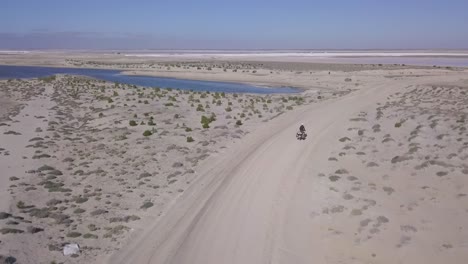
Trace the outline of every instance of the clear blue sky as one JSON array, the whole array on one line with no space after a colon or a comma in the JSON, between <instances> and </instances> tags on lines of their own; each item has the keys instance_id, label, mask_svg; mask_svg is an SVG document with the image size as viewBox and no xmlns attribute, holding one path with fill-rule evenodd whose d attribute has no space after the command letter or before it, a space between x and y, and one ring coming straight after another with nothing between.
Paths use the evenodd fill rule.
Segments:
<instances>
[{"instance_id":1,"label":"clear blue sky","mask_svg":"<svg viewBox=\"0 0 468 264\"><path fill-rule=\"evenodd\" d=\"M238 0L225 1L205 0L191 1L169 0L155 1L145 0L135 1L113 0L2 0L0 4L0 49L162 49L373 49L468 49L468 0L340 0L317 1L309 0L270 1Z\"/></svg>"}]
</instances>

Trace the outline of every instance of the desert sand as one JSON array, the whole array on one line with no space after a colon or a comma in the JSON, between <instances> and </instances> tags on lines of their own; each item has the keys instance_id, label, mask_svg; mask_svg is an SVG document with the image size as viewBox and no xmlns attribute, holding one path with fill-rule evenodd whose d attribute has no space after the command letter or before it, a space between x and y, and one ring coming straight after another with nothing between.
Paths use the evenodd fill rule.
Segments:
<instances>
[{"instance_id":1,"label":"desert sand","mask_svg":"<svg viewBox=\"0 0 468 264\"><path fill-rule=\"evenodd\" d=\"M295 62L193 61L159 61L153 65L127 60L128 73L196 79L206 79L301 87L306 91L295 95L216 94L136 87L71 76L25 80L0 81L1 102L0 151L1 180L0 255L14 258L20 263L364 263L463 263L468 257L466 249L468 238L466 219L468 141L467 118L468 70L462 69L384 65L324 65ZM66 243L77 243L82 247L79 255L63 257L62 250ZM303 141L296 140L295 134L300 123L305 124L309 138ZM57 56L46 65L61 66L75 59ZM109 62L104 58L97 65L106 62L109 68L126 69L113 59ZM12 59L7 64L26 64Z\"/></svg>"}]
</instances>

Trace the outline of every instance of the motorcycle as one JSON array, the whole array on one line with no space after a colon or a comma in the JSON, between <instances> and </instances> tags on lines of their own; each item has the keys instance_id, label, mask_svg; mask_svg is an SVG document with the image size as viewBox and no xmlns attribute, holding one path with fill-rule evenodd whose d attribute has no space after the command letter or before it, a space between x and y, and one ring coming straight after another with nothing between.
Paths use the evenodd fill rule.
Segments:
<instances>
[{"instance_id":1,"label":"motorcycle","mask_svg":"<svg viewBox=\"0 0 468 264\"><path fill-rule=\"evenodd\" d=\"M296 136L297 140L305 140L307 136L306 132L304 131L300 131L296 133Z\"/></svg>"}]
</instances>

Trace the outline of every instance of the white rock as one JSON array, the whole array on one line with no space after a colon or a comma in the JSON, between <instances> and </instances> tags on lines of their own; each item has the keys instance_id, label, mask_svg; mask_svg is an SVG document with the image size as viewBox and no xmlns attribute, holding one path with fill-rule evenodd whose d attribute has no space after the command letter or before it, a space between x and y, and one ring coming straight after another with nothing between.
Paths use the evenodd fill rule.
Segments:
<instances>
[{"instance_id":1,"label":"white rock","mask_svg":"<svg viewBox=\"0 0 468 264\"><path fill-rule=\"evenodd\" d=\"M80 253L80 249L78 244L68 244L64 246L63 253L66 256L75 255L73 254L78 254Z\"/></svg>"}]
</instances>

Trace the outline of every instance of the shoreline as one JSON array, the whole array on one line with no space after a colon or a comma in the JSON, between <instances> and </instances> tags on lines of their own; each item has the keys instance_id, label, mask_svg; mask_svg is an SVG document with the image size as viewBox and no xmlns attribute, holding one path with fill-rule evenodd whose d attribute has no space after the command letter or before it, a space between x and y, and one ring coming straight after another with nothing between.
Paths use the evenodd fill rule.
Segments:
<instances>
[{"instance_id":1,"label":"shoreline","mask_svg":"<svg viewBox=\"0 0 468 264\"><path fill-rule=\"evenodd\" d=\"M284 93L287 94L300 94L308 90L300 87L295 87L273 83L263 83L245 81L223 80L217 80L201 78L185 78L174 76L168 76L153 74L147 74L133 73L128 71L116 69L90 68L78 67L63 67L57 66L53 67L47 66L25 65L6 65L0 64L0 66L23 67L35 67L69 69L97 70L103 70L116 71L119 75L124 76L147 77L151 77L177 80L196 81L219 83L223 83L240 84L247 85L258 88L285 89L291 89L297 91L290 93ZM85 74L71 73L57 73L51 75L59 75L80 76L87 77L93 79L107 81L112 82L112 81L101 78L90 76ZM27 80L31 80L44 77L48 77L46 75L38 77L22 78L0 78L0 80L16 79ZM188 90L186 89L177 88L171 87L160 87L163 88L170 88L184 90ZM151 86L138 85L143 87L154 88ZM136 84L128 83L127 84L135 85ZM315 87L316 89L320 89L319 87ZM242 93L249 93L247 92L239 92Z\"/></svg>"}]
</instances>

